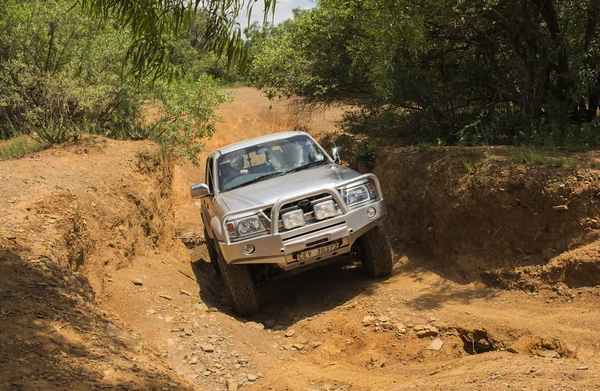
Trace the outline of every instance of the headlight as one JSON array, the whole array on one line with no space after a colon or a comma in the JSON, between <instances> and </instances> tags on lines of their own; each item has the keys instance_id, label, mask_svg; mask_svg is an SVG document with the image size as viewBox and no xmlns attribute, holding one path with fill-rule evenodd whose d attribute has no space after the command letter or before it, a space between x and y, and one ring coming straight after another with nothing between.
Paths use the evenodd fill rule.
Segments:
<instances>
[{"instance_id":1,"label":"headlight","mask_svg":"<svg viewBox=\"0 0 600 391\"><path fill-rule=\"evenodd\" d=\"M373 181L369 180L369 181L355 186L351 185L340 190L342 197L348 206L358 204L370 200L378 200L378 194L377 189Z\"/></svg>"},{"instance_id":2,"label":"headlight","mask_svg":"<svg viewBox=\"0 0 600 391\"><path fill-rule=\"evenodd\" d=\"M262 223L257 216L253 216L248 218L242 219L236 222L237 229L239 236L243 236L261 231L265 229Z\"/></svg>"},{"instance_id":3,"label":"headlight","mask_svg":"<svg viewBox=\"0 0 600 391\"><path fill-rule=\"evenodd\" d=\"M305 224L304 216L304 212L300 209L285 213L281 216L283 225L285 229L290 229L301 226Z\"/></svg>"},{"instance_id":4,"label":"headlight","mask_svg":"<svg viewBox=\"0 0 600 391\"><path fill-rule=\"evenodd\" d=\"M348 206L356 204L370 199L370 194L366 184L358 186L344 190L343 194L344 194L345 201Z\"/></svg>"},{"instance_id":5,"label":"headlight","mask_svg":"<svg viewBox=\"0 0 600 391\"><path fill-rule=\"evenodd\" d=\"M245 218L237 219L232 222L227 222L227 230L230 237L233 238L244 236L246 236L264 231L267 231L264 225L257 215L253 215Z\"/></svg>"}]
</instances>

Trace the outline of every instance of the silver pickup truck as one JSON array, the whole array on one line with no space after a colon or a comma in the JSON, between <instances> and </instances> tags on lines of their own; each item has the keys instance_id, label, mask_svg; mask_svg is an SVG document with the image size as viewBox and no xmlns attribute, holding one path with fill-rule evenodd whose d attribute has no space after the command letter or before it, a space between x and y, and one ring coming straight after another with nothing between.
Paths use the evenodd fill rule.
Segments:
<instances>
[{"instance_id":1,"label":"silver pickup truck","mask_svg":"<svg viewBox=\"0 0 600 391\"><path fill-rule=\"evenodd\" d=\"M377 277L390 275L393 265L391 248L380 222L388 216L378 179L372 174L362 174L340 165L339 150L334 147L331 158L312 137L302 132L282 132L233 144L214 151L207 157L205 182L191 186L191 197L201 200L201 214L205 229L205 238L210 261L217 272L221 274L237 313L242 316L251 314L259 310L257 287L279 277L335 261L335 257L352 252L359 256L368 276Z\"/></svg>"}]
</instances>

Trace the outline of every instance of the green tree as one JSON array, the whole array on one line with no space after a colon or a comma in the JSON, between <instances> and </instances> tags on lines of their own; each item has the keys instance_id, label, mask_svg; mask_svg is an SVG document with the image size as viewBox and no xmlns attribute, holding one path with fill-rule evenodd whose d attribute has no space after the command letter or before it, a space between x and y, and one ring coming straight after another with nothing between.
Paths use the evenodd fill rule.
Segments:
<instances>
[{"instance_id":1,"label":"green tree","mask_svg":"<svg viewBox=\"0 0 600 391\"><path fill-rule=\"evenodd\" d=\"M121 29L113 19L99 21L80 8L74 7L72 0L33 0L25 3L15 0L7 0L0 5L0 27L4 33L0 37L0 135L5 138L26 134L54 143L83 131L100 134L115 138L151 138L165 145L178 156L193 157L201 146L201 140L212 135L216 118L213 109L227 98L220 90L216 81L204 75L198 64L199 52L192 46L190 34L168 38L172 78L160 77L148 72L145 77L133 71L134 65L125 60L134 40L130 29Z\"/></svg>"},{"instance_id":2,"label":"green tree","mask_svg":"<svg viewBox=\"0 0 600 391\"><path fill-rule=\"evenodd\" d=\"M198 41L204 48L216 52L219 56L225 54L230 63L236 61L243 64L246 58L243 36L243 29L239 21L242 11L248 14L248 25L256 0L125 0L78 0L83 8L95 16L104 20L109 18L114 19L119 26L130 28L132 36L127 55L133 70L138 76L145 76L151 73L158 75L165 74L172 70L169 60L169 38L189 30L197 20L198 13L203 18L205 25L202 35ZM269 13L275 10L275 0L263 0L265 21Z\"/></svg>"},{"instance_id":3,"label":"green tree","mask_svg":"<svg viewBox=\"0 0 600 391\"><path fill-rule=\"evenodd\" d=\"M23 3L13 0L3 2L0 14L0 27L3 32L0 41L0 128L4 137L19 133L30 133L34 131L47 140L53 142L59 141L67 135L91 122L96 122L102 126L118 127L114 112L121 107L131 81L123 78L121 74L121 61L127 49L128 34L105 25L96 23L84 14L71 11L72 3L65 1L34 1Z\"/></svg>"},{"instance_id":4,"label":"green tree","mask_svg":"<svg viewBox=\"0 0 600 391\"><path fill-rule=\"evenodd\" d=\"M536 0L429 0L418 2L406 0L321 0L315 9L297 14L295 18L273 29L268 39L262 41L252 66L253 79L270 95L298 95L311 102L327 102L346 100L361 104L364 109L353 116L399 137L415 135L434 143L438 139L448 143L508 143L517 142L559 144L574 142L597 144L600 139L596 116L600 91L599 32L600 3L593 0L578 1Z\"/></svg>"}]
</instances>

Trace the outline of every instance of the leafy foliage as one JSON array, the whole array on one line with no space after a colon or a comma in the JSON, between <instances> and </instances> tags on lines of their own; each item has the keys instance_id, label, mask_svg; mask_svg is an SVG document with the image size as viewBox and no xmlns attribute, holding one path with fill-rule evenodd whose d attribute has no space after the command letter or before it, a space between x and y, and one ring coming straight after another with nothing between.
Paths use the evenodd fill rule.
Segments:
<instances>
[{"instance_id":1,"label":"leafy foliage","mask_svg":"<svg viewBox=\"0 0 600 391\"><path fill-rule=\"evenodd\" d=\"M387 138L399 143L468 144L525 144L562 145L573 142L585 145L598 145L595 121L600 99L600 5L597 1L519 0L430 0L419 2L404 0L320 0L316 9L296 13L294 19L271 29L258 40L251 72L253 79L270 96L300 96L309 102L347 101L360 105L362 110L346 119L359 121L349 124L356 132L361 127L371 133L385 133Z\"/></svg>"},{"instance_id":2,"label":"leafy foliage","mask_svg":"<svg viewBox=\"0 0 600 391\"><path fill-rule=\"evenodd\" d=\"M254 57L250 74L257 85L265 90L268 96L302 96L311 101L330 100L333 92L340 94L354 92L355 88L344 88L352 83L351 61L345 46L350 41L352 10L334 7L325 9L320 7L312 11L295 10L294 19L289 20L274 28L267 26L262 35L256 38Z\"/></svg>"},{"instance_id":3,"label":"leafy foliage","mask_svg":"<svg viewBox=\"0 0 600 391\"><path fill-rule=\"evenodd\" d=\"M367 141L361 141L357 146L351 161L352 166L357 167L362 165L369 169L374 168L376 160L375 152L371 144Z\"/></svg>"},{"instance_id":4,"label":"leafy foliage","mask_svg":"<svg viewBox=\"0 0 600 391\"><path fill-rule=\"evenodd\" d=\"M0 4L0 27L5 32L0 38L0 137L6 139L24 134L52 143L60 142L82 131L118 138L150 138L162 143L177 155L192 158L199 151L201 139L212 134L216 119L213 109L227 98L219 91L218 82L205 74L208 66L203 66L204 53L199 50L194 38L202 28L202 19L196 20L196 27L177 37L166 37L172 77L158 77L154 74L148 74L144 77L134 71L135 65L126 61L132 42L136 42L135 33L120 28L114 19L99 21L80 8L74 7L72 0L35 0L25 3L14 0L8 0Z\"/></svg>"},{"instance_id":5,"label":"leafy foliage","mask_svg":"<svg viewBox=\"0 0 600 391\"><path fill-rule=\"evenodd\" d=\"M102 20L114 20L120 26L130 27L132 39L127 49L127 58L132 66L131 70L138 76L144 77L154 73L155 77L171 73L173 69L169 60L169 39L191 30L199 17L205 21L198 42L207 51L213 51L220 55L227 54L228 65L234 62L244 64L246 60L245 44L242 38L243 30L238 20L243 10L247 13L249 23L255 0L86 0L78 0L83 8ZM263 0L265 21L269 13L275 10L275 0Z\"/></svg>"},{"instance_id":6,"label":"leafy foliage","mask_svg":"<svg viewBox=\"0 0 600 391\"><path fill-rule=\"evenodd\" d=\"M195 164L199 163L196 158L204 146L202 140L211 137L215 130L214 124L218 120L213 109L230 98L219 92L217 81L206 75L198 77L189 71L185 76L170 83L163 81L154 85L152 93L154 103L158 114L152 125L145 127L143 137L154 139L171 148L177 157L183 157L190 160Z\"/></svg>"},{"instance_id":7,"label":"leafy foliage","mask_svg":"<svg viewBox=\"0 0 600 391\"><path fill-rule=\"evenodd\" d=\"M57 142L93 122L103 125L111 121L110 114L121 105L121 86L129 82L121 77L121 62L128 39L128 35L107 26L97 24L81 13L68 11L73 5L66 1L34 1L24 4L14 0L3 2L0 20L0 27L5 32L0 39L0 131L3 137L21 133L31 134L35 132L46 141Z\"/></svg>"}]
</instances>

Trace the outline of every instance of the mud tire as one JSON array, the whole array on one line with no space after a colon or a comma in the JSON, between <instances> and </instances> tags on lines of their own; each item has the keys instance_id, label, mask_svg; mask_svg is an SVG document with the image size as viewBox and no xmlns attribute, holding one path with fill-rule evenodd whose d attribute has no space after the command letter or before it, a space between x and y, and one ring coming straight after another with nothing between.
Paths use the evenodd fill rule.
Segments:
<instances>
[{"instance_id":1,"label":"mud tire","mask_svg":"<svg viewBox=\"0 0 600 391\"><path fill-rule=\"evenodd\" d=\"M211 265L218 275L219 274L221 273L219 266L218 259L218 253L215 244L214 240L210 238L206 229L207 228L204 228L204 232L205 242Z\"/></svg>"},{"instance_id":2,"label":"mud tire","mask_svg":"<svg viewBox=\"0 0 600 391\"><path fill-rule=\"evenodd\" d=\"M228 292L232 298L234 306L234 311L241 316L246 316L258 312L260 308L258 294L250 269L248 265L232 265L228 264L220 253L218 255L218 262L221 272L222 277Z\"/></svg>"},{"instance_id":3,"label":"mud tire","mask_svg":"<svg viewBox=\"0 0 600 391\"><path fill-rule=\"evenodd\" d=\"M381 225L377 225L359 238L358 240L361 250L361 260L366 274L371 277L381 277L390 275L393 268L393 258L390 243Z\"/></svg>"}]
</instances>

